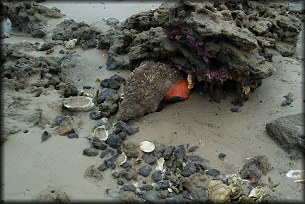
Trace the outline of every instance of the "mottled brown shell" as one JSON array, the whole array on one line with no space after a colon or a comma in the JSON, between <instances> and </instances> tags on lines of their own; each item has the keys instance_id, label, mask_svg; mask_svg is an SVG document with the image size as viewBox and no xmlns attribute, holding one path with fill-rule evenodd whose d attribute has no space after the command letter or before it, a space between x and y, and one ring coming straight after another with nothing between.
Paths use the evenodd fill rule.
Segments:
<instances>
[{"instance_id":1,"label":"mottled brown shell","mask_svg":"<svg viewBox=\"0 0 305 204\"><path fill-rule=\"evenodd\" d=\"M222 181L218 180L213 180L209 182L208 187L208 194L209 198L212 202L213 203L225 203L230 201L231 190L230 187L224 184L223 183Z\"/></svg>"}]
</instances>

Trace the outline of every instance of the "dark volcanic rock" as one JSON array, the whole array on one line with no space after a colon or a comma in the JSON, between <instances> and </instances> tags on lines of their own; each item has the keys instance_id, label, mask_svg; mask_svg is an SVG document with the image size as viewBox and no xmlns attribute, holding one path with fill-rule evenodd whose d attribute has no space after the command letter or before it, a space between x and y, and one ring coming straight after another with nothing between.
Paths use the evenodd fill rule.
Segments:
<instances>
[{"instance_id":1,"label":"dark volcanic rock","mask_svg":"<svg viewBox=\"0 0 305 204\"><path fill-rule=\"evenodd\" d=\"M114 156L113 155L115 154L115 150L111 149L107 149L103 151L102 151L100 155L101 158L103 158L108 155Z\"/></svg>"},{"instance_id":2,"label":"dark volcanic rock","mask_svg":"<svg viewBox=\"0 0 305 204\"><path fill-rule=\"evenodd\" d=\"M115 148L119 148L121 146L122 140L118 135L114 134L110 134L108 137L108 140L107 138L106 142L110 147Z\"/></svg>"},{"instance_id":3,"label":"dark volcanic rock","mask_svg":"<svg viewBox=\"0 0 305 204\"><path fill-rule=\"evenodd\" d=\"M100 153L99 152L97 149L93 148L87 148L83 150L83 155L90 156L96 156Z\"/></svg>"},{"instance_id":4,"label":"dark volcanic rock","mask_svg":"<svg viewBox=\"0 0 305 204\"><path fill-rule=\"evenodd\" d=\"M104 171L108 169L109 167L104 163L105 164L101 164L98 168L100 171Z\"/></svg>"},{"instance_id":5,"label":"dark volcanic rock","mask_svg":"<svg viewBox=\"0 0 305 204\"><path fill-rule=\"evenodd\" d=\"M103 90L102 88L102 92L101 90L98 97L98 102L97 102L98 104L102 103L108 98L118 93L117 92L115 89L105 88Z\"/></svg>"},{"instance_id":6,"label":"dark volcanic rock","mask_svg":"<svg viewBox=\"0 0 305 204\"><path fill-rule=\"evenodd\" d=\"M132 135L138 132L139 130L138 126L137 128L134 128L130 126L126 123L122 121L117 121L116 125L114 126L116 127L115 131L116 133L119 132L126 132L126 134L131 135Z\"/></svg>"},{"instance_id":7,"label":"dark volcanic rock","mask_svg":"<svg viewBox=\"0 0 305 204\"><path fill-rule=\"evenodd\" d=\"M132 166L130 163L126 162L122 164L121 167L125 169L129 169L133 167Z\"/></svg>"},{"instance_id":8,"label":"dark volcanic rock","mask_svg":"<svg viewBox=\"0 0 305 204\"><path fill-rule=\"evenodd\" d=\"M196 172L196 168L195 164L191 162L187 162L185 166L184 165L183 170L181 174L181 175L185 177L189 177L191 175Z\"/></svg>"},{"instance_id":9,"label":"dark volcanic rock","mask_svg":"<svg viewBox=\"0 0 305 204\"><path fill-rule=\"evenodd\" d=\"M78 94L78 90L76 86L72 84L68 83L66 84L61 84L60 87L62 95L66 98L67 98L71 96L77 96Z\"/></svg>"},{"instance_id":10,"label":"dark volcanic rock","mask_svg":"<svg viewBox=\"0 0 305 204\"><path fill-rule=\"evenodd\" d=\"M169 160L172 156L173 152L175 148L175 146L169 146L168 149L167 147L163 153L163 156L165 160Z\"/></svg>"},{"instance_id":11,"label":"dark volcanic rock","mask_svg":"<svg viewBox=\"0 0 305 204\"><path fill-rule=\"evenodd\" d=\"M98 120L102 118L103 116L101 112L99 111L97 112L93 111L95 112L91 112L89 115L90 119L94 120Z\"/></svg>"},{"instance_id":12,"label":"dark volcanic rock","mask_svg":"<svg viewBox=\"0 0 305 204\"><path fill-rule=\"evenodd\" d=\"M281 105L281 106L285 106L290 105L293 101L293 97L292 99L293 95L292 93L288 93L285 97L284 95L285 100Z\"/></svg>"},{"instance_id":13,"label":"dark volcanic rock","mask_svg":"<svg viewBox=\"0 0 305 204\"><path fill-rule=\"evenodd\" d=\"M205 171L206 174L213 177L216 177L220 175L220 171L216 169L209 169Z\"/></svg>"},{"instance_id":14,"label":"dark volcanic rock","mask_svg":"<svg viewBox=\"0 0 305 204\"><path fill-rule=\"evenodd\" d=\"M134 185L130 184L126 185L125 184L122 188L122 190L127 191L135 191L135 189L136 189Z\"/></svg>"},{"instance_id":15,"label":"dark volcanic rock","mask_svg":"<svg viewBox=\"0 0 305 204\"><path fill-rule=\"evenodd\" d=\"M120 179L117 180L117 185L121 185L120 186L124 185L124 181Z\"/></svg>"},{"instance_id":16,"label":"dark volcanic rock","mask_svg":"<svg viewBox=\"0 0 305 204\"><path fill-rule=\"evenodd\" d=\"M152 179L156 182L160 181L162 178L161 171L160 170L155 172L152 174Z\"/></svg>"},{"instance_id":17,"label":"dark volcanic rock","mask_svg":"<svg viewBox=\"0 0 305 204\"><path fill-rule=\"evenodd\" d=\"M65 135L70 139L77 138L79 138L79 137L78 133L74 133L76 132L73 133L69 133Z\"/></svg>"},{"instance_id":18,"label":"dark volcanic rock","mask_svg":"<svg viewBox=\"0 0 305 204\"><path fill-rule=\"evenodd\" d=\"M163 182L159 184L159 188L163 190L164 190L170 187L170 183L168 182Z\"/></svg>"},{"instance_id":19,"label":"dark volcanic rock","mask_svg":"<svg viewBox=\"0 0 305 204\"><path fill-rule=\"evenodd\" d=\"M152 169L150 166L146 165L142 167L138 170L138 172L139 174L145 177L148 177Z\"/></svg>"},{"instance_id":20,"label":"dark volcanic rock","mask_svg":"<svg viewBox=\"0 0 305 204\"><path fill-rule=\"evenodd\" d=\"M156 163L157 158L152 154L149 154L145 153L142 155L142 159L148 164L152 165Z\"/></svg>"},{"instance_id":21,"label":"dark volcanic rock","mask_svg":"<svg viewBox=\"0 0 305 204\"><path fill-rule=\"evenodd\" d=\"M178 166L181 167L182 167L182 164L184 159L186 155L186 151L184 145L177 145L179 146L175 149L173 153L176 160Z\"/></svg>"},{"instance_id":22,"label":"dark volcanic rock","mask_svg":"<svg viewBox=\"0 0 305 204\"><path fill-rule=\"evenodd\" d=\"M305 144L304 141L304 112L299 114L286 116L279 118L275 120L270 123L266 124L266 130L269 136L272 138L280 145L289 153L292 154L292 158L300 158L302 152L304 153Z\"/></svg>"},{"instance_id":23,"label":"dark volcanic rock","mask_svg":"<svg viewBox=\"0 0 305 204\"><path fill-rule=\"evenodd\" d=\"M52 135L53 134L47 131L44 131L41 138L41 142L43 142L49 139Z\"/></svg>"},{"instance_id":24,"label":"dark volcanic rock","mask_svg":"<svg viewBox=\"0 0 305 204\"><path fill-rule=\"evenodd\" d=\"M192 147L188 149L189 154L191 152L192 152L196 151L199 147L200 146L192 146Z\"/></svg>"},{"instance_id":25,"label":"dark volcanic rock","mask_svg":"<svg viewBox=\"0 0 305 204\"><path fill-rule=\"evenodd\" d=\"M110 79L105 79L100 82L100 86L104 88L111 88L117 90L120 88L120 82L119 84L116 80Z\"/></svg>"},{"instance_id":26,"label":"dark volcanic rock","mask_svg":"<svg viewBox=\"0 0 305 204\"><path fill-rule=\"evenodd\" d=\"M140 190L145 191L149 191L153 189L154 188L151 184L147 184L142 186L141 185Z\"/></svg>"},{"instance_id":27,"label":"dark volcanic rock","mask_svg":"<svg viewBox=\"0 0 305 204\"><path fill-rule=\"evenodd\" d=\"M103 150L107 149L107 145L102 141L98 138L97 137L93 137L92 146L97 149L102 150Z\"/></svg>"}]
</instances>

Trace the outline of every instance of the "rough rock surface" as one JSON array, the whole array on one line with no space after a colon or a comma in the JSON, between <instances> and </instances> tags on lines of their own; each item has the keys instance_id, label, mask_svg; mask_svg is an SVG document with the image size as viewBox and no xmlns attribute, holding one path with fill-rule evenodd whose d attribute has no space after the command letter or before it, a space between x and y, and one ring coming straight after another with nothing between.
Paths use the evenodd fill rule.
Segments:
<instances>
[{"instance_id":1,"label":"rough rock surface","mask_svg":"<svg viewBox=\"0 0 305 204\"><path fill-rule=\"evenodd\" d=\"M121 24L110 30L101 34L99 41L99 49L109 49L107 67L110 71L117 68L128 68L133 71L144 61L151 60L170 64L182 72L190 74L197 83L203 93L208 92L212 100L219 102L224 96L223 88L228 80L235 85L236 96L234 105L242 105L249 98L249 94L262 84L262 80L272 75L275 69L270 62L272 61L272 50L276 50L284 56L291 56L295 51L296 41L301 28L301 23L298 12L289 12L289 4L272 2L238 1L234 2L218 1L205 2L187 0L176 2L166 2L156 9L134 15Z\"/></svg>"},{"instance_id":2,"label":"rough rock surface","mask_svg":"<svg viewBox=\"0 0 305 204\"><path fill-rule=\"evenodd\" d=\"M304 127L304 113L300 113L300 114L285 116L277 119L267 124L266 125L266 130L269 136L271 137L289 153L291 153L293 158L299 158L304 151L305 146Z\"/></svg>"},{"instance_id":3,"label":"rough rock surface","mask_svg":"<svg viewBox=\"0 0 305 204\"><path fill-rule=\"evenodd\" d=\"M18 2L12 2L8 1L3 3L4 7L3 12L3 17L1 14L1 18L9 18L12 23L12 27L17 29L21 31L30 33L34 37L39 37L39 38L43 37L47 34L46 30L47 18L60 18L64 15L61 14L59 9L55 8L50 9L44 6L36 4L35 2L26 1Z\"/></svg>"},{"instance_id":4,"label":"rough rock surface","mask_svg":"<svg viewBox=\"0 0 305 204\"><path fill-rule=\"evenodd\" d=\"M145 61L137 68L130 74L126 81L124 93L124 98L119 107L117 118L124 121L134 118L140 117L147 113L155 112L157 109L161 100L166 92L172 85L177 83L181 78L181 76L178 71L169 65L158 62L149 61Z\"/></svg>"}]
</instances>

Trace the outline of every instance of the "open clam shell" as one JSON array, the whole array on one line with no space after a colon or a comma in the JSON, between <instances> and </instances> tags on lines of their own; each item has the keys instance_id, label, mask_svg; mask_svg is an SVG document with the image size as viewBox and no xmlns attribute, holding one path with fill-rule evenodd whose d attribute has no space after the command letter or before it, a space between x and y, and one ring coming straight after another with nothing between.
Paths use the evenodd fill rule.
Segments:
<instances>
[{"instance_id":1,"label":"open clam shell","mask_svg":"<svg viewBox=\"0 0 305 204\"><path fill-rule=\"evenodd\" d=\"M105 126L103 125L101 126L99 126L95 128L92 134L93 137L97 137L102 141L106 141L108 138L109 133L108 132Z\"/></svg>"},{"instance_id":2,"label":"open clam shell","mask_svg":"<svg viewBox=\"0 0 305 204\"><path fill-rule=\"evenodd\" d=\"M161 170L159 171L163 171L164 166L163 166L165 161L163 157L159 158L156 162L157 164L156 168L156 171Z\"/></svg>"},{"instance_id":3,"label":"open clam shell","mask_svg":"<svg viewBox=\"0 0 305 204\"><path fill-rule=\"evenodd\" d=\"M140 149L144 152L148 153L152 152L155 148L155 145L152 143L148 141L144 141L140 143Z\"/></svg>"},{"instance_id":4,"label":"open clam shell","mask_svg":"<svg viewBox=\"0 0 305 204\"><path fill-rule=\"evenodd\" d=\"M79 112L84 112L93 110L94 106L93 99L89 97L83 96L71 96L73 97L65 98L62 101L62 103L63 107L72 111Z\"/></svg>"},{"instance_id":5,"label":"open clam shell","mask_svg":"<svg viewBox=\"0 0 305 204\"><path fill-rule=\"evenodd\" d=\"M125 153L126 152L121 152L123 153L119 155L116 161L116 164L120 166L126 162L127 161L127 157Z\"/></svg>"}]
</instances>

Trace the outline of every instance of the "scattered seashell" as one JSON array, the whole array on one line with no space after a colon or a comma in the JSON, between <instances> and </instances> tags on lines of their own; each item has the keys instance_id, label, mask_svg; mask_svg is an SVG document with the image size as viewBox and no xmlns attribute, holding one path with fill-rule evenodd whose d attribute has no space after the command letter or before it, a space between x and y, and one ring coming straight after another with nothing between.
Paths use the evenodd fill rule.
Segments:
<instances>
[{"instance_id":1,"label":"scattered seashell","mask_svg":"<svg viewBox=\"0 0 305 204\"><path fill-rule=\"evenodd\" d=\"M97 137L98 138L102 141L106 141L108 138L109 133L108 132L105 126L106 125L101 125L103 126L99 126L95 128L92 134L93 137Z\"/></svg>"},{"instance_id":2,"label":"scattered seashell","mask_svg":"<svg viewBox=\"0 0 305 204\"><path fill-rule=\"evenodd\" d=\"M290 170L286 173L286 177L301 180L299 179L304 179L304 170Z\"/></svg>"},{"instance_id":3,"label":"scattered seashell","mask_svg":"<svg viewBox=\"0 0 305 204\"><path fill-rule=\"evenodd\" d=\"M116 164L120 166L126 162L127 161L127 157L125 153L123 151L122 154L119 155L116 161Z\"/></svg>"},{"instance_id":4,"label":"scattered seashell","mask_svg":"<svg viewBox=\"0 0 305 204\"><path fill-rule=\"evenodd\" d=\"M94 107L93 99L91 97L81 96L71 96L73 97L65 98L62 101L62 103L63 107L69 109L70 111L74 111L79 112L84 111L84 112L92 110Z\"/></svg>"},{"instance_id":5,"label":"scattered seashell","mask_svg":"<svg viewBox=\"0 0 305 204\"><path fill-rule=\"evenodd\" d=\"M256 200L263 196L265 192L264 188L259 186L254 188L253 188L250 193L248 197L253 198L255 200Z\"/></svg>"},{"instance_id":6,"label":"scattered seashell","mask_svg":"<svg viewBox=\"0 0 305 204\"><path fill-rule=\"evenodd\" d=\"M167 189L169 193L172 193L174 191L170 188Z\"/></svg>"},{"instance_id":7,"label":"scattered seashell","mask_svg":"<svg viewBox=\"0 0 305 204\"><path fill-rule=\"evenodd\" d=\"M231 189L220 180L213 180L209 182L208 187L208 196L212 203L227 203L230 201Z\"/></svg>"},{"instance_id":8,"label":"scattered seashell","mask_svg":"<svg viewBox=\"0 0 305 204\"><path fill-rule=\"evenodd\" d=\"M160 171L159 170L162 172L164 167L163 166L165 161L163 157L159 158L156 162L157 164L156 168L156 171Z\"/></svg>"},{"instance_id":9,"label":"scattered seashell","mask_svg":"<svg viewBox=\"0 0 305 204\"><path fill-rule=\"evenodd\" d=\"M140 149L144 152L148 153L153 151L155 149L155 145L152 143L148 141L144 141L140 143Z\"/></svg>"},{"instance_id":10,"label":"scattered seashell","mask_svg":"<svg viewBox=\"0 0 305 204\"><path fill-rule=\"evenodd\" d=\"M251 86L247 85L243 87L243 93L247 95L250 93L250 87Z\"/></svg>"},{"instance_id":11,"label":"scattered seashell","mask_svg":"<svg viewBox=\"0 0 305 204\"><path fill-rule=\"evenodd\" d=\"M65 43L65 47L68 49L74 49L76 47L77 39L73 39L71 40L70 40L66 42Z\"/></svg>"}]
</instances>

